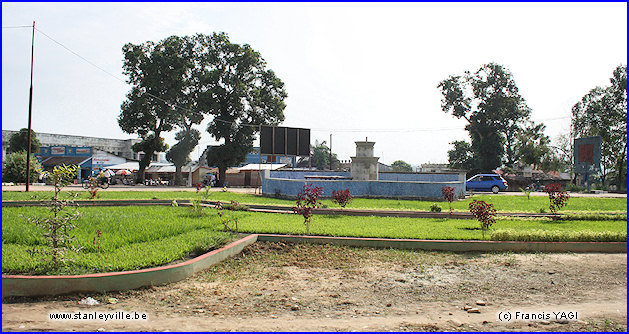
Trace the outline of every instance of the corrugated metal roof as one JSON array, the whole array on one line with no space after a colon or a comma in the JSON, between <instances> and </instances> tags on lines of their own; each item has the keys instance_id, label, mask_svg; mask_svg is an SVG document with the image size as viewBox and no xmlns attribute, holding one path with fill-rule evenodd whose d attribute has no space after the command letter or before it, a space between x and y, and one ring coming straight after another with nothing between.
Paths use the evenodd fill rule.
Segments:
<instances>
[{"instance_id":1,"label":"corrugated metal roof","mask_svg":"<svg viewBox=\"0 0 629 334\"><path fill-rule=\"evenodd\" d=\"M70 157L58 156L56 157L51 157L43 159L41 163L43 167L44 166L57 166L65 164L66 165L76 165L80 166L89 161L92 157Z\"/></svg>"}]
</instances>

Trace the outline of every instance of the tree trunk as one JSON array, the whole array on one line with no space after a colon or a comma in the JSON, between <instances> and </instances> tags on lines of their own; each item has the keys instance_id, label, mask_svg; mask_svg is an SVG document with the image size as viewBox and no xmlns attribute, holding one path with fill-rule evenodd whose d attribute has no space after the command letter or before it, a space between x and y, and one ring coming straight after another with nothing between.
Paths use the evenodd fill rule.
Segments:
<instances>
[{"instance_id":1,"label":"tree trunk","mask_svg":"<svg viewBox=\"0 0 629 334\"><path fill-rule=\"evenodd\" d=\"M225 185L225 179L227 166L219 164L218 166L219 172L217 183L218 186L221 187Z\"/></svg>"},{"instance_id":2,"label":"tree trunk","mask_svg":"<svg viewBox=\"0 0 629 334\"><path fill-rule=\"evenodd\" d=\"M151 159L153 152L151 152L148 154L149 152L144 152L145 154L139 163L139 169L136 175L136 181L135 179L136 184L143 184L145 179L145 169L147 168L151 161Z\"/></svg>"},{"instance_id":3,"label":"tree trunk","mask_svg":"<svg viewBox=\"0 0 629 334\"><path fill-rule=\"evenodd\" d=\"M174 183L176 186L180 186L184 185L184 183L182 173L182 166L175 165L176 169L175 174Z\"/></svg>"}]
</instances>

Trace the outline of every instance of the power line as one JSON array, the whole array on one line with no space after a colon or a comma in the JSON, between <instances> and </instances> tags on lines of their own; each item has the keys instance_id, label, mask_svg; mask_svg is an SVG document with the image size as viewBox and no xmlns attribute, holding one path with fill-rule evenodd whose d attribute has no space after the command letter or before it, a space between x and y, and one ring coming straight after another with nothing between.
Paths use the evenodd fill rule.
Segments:
<instances>
[{"instance_id":1,"label":"power line","mask_svg":"<svg viewBox=\"0 0 629 334\"><path fill-rule=\"evenodd\" d=\"M31 28L34 26L30 25L26 25L28 26L5 26L1 28L3 29L7 29L24 28Z\"/></svg>"},{"instance_id":2,"label":"power line","mask_svg":"<svg viewBox=\"0 0 629 334\"><path fill-rule=\"evenodd\" d=\"M37 28L34 29L52 41L60 46L89 64L93 66L117 80L126 83L126 81L113 74L92 62L53 38ZM170 105L168 101L146 91L145 94L158 100L176 109L187 111L192 111L191 109L174 105L174 106ZM215 117L213 120L225 123L232 124L237 124L239 123L228 121L222 120ZM247 126L257 127L260 126L256 124L240 123L240 125Z\"/></svg>"},{"instance_id":3,"label":"power line","mask_svg":"<svg viewBox=\"0 0 629 334\"><path fill-rule=\"evenodd\" d=\"M126 83L125 80L121 79L120 78L97 65L87 59L69 48L64 45L51 37L39 29L35 27L36 31L37 31L52 41L68 51L86 62L102 71L115 79L124 83Z\"/></svg>"},{"instance_id":4,"label":"power line","mask_svg":"<svg viewBox=\"0 0 629 334\"><path fill-rule=\"evenodd\" d=\"M432 128L428 129L424 128L410 129L341 129L319 128L313 128L312 131L344 132L378 132L382 133L401 132L421 132L444 131L465 130L462 128L458 127L454 128ZM122 79L99 66L69 48L37 28L34 29L52 41L89 64L117 80L124 83L128 83L123 79ZM145 94L168 105L173 108L186 111L192 111L192 109L187 108L175 105L170 105L170 103L164 99L146 91ZM228 124L234 124L244 126L259 127L259 124L239 123L215 118L211 121L216 121ZM553 118L541 119L538 121L546 121L570 118L570 116L565 116L561 117L557 117ZM32 28L32 26L14 26L12 27L2 27L5 28Z\"/></svg>"}]
</instances>

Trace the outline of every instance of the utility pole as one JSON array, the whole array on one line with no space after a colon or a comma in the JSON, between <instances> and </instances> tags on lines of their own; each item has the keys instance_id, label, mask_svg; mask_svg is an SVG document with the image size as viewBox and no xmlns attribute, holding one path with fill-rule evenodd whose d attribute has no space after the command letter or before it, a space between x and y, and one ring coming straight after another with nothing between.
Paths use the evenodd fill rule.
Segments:
<instances>
[{"instance_id":1,"label":"utility pole","mask_svg":"<svg viewBox=\"0 0 629 334\"><path fill-rule=\"evenodd\" d=\"M329 167L331 171L332 169L332 134L330 134L330 145L329 162Z\"/></svg>"},{"instance_id":2,"label":"utility pole","mask_svg":"<svg viewBox=\"0 0 629 334\"><path fill-rule=\"evenodd\" d=\"M25 191L27 192L29 191L30 175L30 167L31 145L31 135L32 127L31 129L32 109L32 105L33 83L33 69L34 47L35 21L33 20L32 41L31 66L30 81L29 99L28 122L28 142L26 174L26 185Z\"/></svg>"}]
</instances>

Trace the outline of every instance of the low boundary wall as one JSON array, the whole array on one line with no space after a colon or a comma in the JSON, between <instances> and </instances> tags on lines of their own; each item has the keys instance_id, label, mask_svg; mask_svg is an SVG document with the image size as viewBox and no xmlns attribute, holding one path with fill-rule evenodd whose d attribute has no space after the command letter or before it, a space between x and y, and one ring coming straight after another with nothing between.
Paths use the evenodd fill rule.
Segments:
<instances>
[{"instance_id":1,"label":"low boundary wall","mask_svg":"<svg viewBox=\"0 0 629 334\"><path fill-rule=\"evenodd\" d=\"M352 196L359 197L414 199L442 199L442 187L446 186L453 187L458 198L464 198L466 190L464 176L462 179L459 174L437 174L433 175L427 174L391 174L381 173L387 175L386 179L367 181L352 180L346 179L335 180L303 179L308 175L331 176L343 176L340 171L336 173L302 172L291 174L287 171L265 171L262 175L262 193L267 196L275 196L279 195L291 198L296 198L306 183L314 186L323 188L323 197L331 197L333 191L349 189Z\"/></svg>"}]
</instances>

